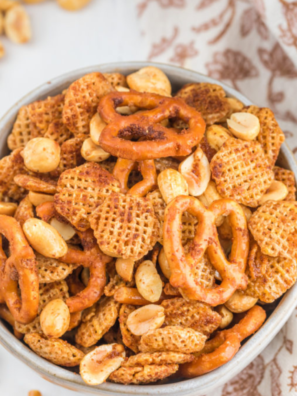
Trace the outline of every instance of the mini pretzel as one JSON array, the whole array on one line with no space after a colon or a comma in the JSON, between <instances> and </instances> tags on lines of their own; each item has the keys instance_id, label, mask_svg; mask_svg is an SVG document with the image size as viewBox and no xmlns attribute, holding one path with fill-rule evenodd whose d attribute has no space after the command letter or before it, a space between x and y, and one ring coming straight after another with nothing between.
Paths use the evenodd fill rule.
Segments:
<instances>
[{"instance_id":1,"label":"mini pretzel","mask_svg":"<svg viewBox=\"0 0 297 396\"><path fill-rule=\"evenodd\" d=\"M193 197L187 196L179 196L172 201L166 208L164 228L164 249L172 274L170 280L172 286L181 288L182 294L189 299L202 301L213 306L222 304L229 299L236 289L245 289L247 284L247 279L244 273L248 256L249 246L249 239L246 219L241 207L235 202L227 199L223 200L214 201L207 210L198 200ZM201 260L206 250L212 264L222 277L222 281L221 285L211 288L207 288L195 281L195 279L192 275L191 269ZM215 218L221 215L229 215L234 237L232 248L229 261L226 258L219 241L215 225ZM189 251L186 255L183 246L182 248L180 231L181 227L181 216L186 211L197 217L199 221L196 231L195 237L189 247Z\"/></svg>"},{"instance_id":2,"label":"mini pretzel","mask_svg":"<svg viewBox=\"0 0 297 396\"><path fill-rule=\"evenodd\" d=\"M190 154L192 147L198 144L202 138L205 130L205 123L200 114L194 109L185 104L181 99L165 98L158 95L149 93L127 92L115 92L107 95L100 100L98 108L99 113L104 122L108 124L103 130L100 136L99 145L106 151L115 156L136 161L172 156L182 156ZM160 125L161 121L172 117L176 117L181 119L189 124L189 128L178 134L175 129L170 129ZM115 110L119 105L124 106L129 106L133 105L141 109L147 110L128 116L121 116ZM138 139L145 138L147 141L131 141L131 139Z\"/></svg>"},{"instance_id":3,"label":"mini pretzel","mask_svg":"<svg viewBox=\"0 0 297 396\"><path fill-rule=\"evenodd\" d=\"M157 175L155 165L153 160L140 161L140 163L130 160L118 158L117 162L113 171L113 175L120 183L122 193L126 193L137 196L142 197L147 195L147 193L157 188ZM143 180L139 182L129 189L128 184L129 177L132 171L138 169L138 165L143 178Z\"/></svg>"},{"instance_id":4,"label":"mini pretzel","mask_svg":"<svg viewBox=\"0 0 297 396\"><path fill-rule=\"evenodd\" d=\"M260 306L255 306L249 310L243 319L236 325L233 328L219 332L214 338L209 341L207 341L201 355L192 362L181 365L179 373L186 378L191 378L199 376L216 369L231 360L238 351L239 350L241 341L251 335L258 330L266 319L266 313Z\"/></svg>"},{"instance_id":5,"label":"mini pretzel","mask_svg":"<svg viewBox=\"0 0 297 396\"><path fill-rule=\"evenodd\" d=\"M15 320L22 323L29 323L33 321L36 316L38 311L39 293L39 284L35 256L24 235L19 223L12 217L0 215L0 233L6 237L10 244L10 256L6 261L5 265L1 266L1 293L4 297L5 301ZM19 295L18 284L21 291L21 299ZM15 275L16 271L18 276L18 281L16 281Z\"/></svg>"}]
</instances>

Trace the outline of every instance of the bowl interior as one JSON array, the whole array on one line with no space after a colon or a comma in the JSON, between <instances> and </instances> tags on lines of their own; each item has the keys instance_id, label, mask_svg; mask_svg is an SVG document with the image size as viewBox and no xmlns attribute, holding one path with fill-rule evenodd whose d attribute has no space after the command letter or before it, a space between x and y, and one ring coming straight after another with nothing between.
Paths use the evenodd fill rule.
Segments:
<instances>
[{"instance_id":1,"label":"bowl interior","mask_svg":"<svg viewBox=\"0 0 297 396\"><path fill-rule=\"evenodd\" d=\"M284 295L262 328L244 344L238 353L229 363L214 371L199 378L169 384L140 386L126 386L110 383L106 383L96 387L88 387L77 374L52 364L39 357L13 336L4 323L0 322L0 341L2 345L24 362L46 378L62 386L81 392L102 395L130 394L135 395L151 395L155 394L177 396L194 394L198 396L206 393L225 383L245 367L264 349L277 333L289 317L297 303L297 284L291 290ZM128 62L95 66L75 71L54 79L31 92L12 107L0 121L0 158L8 154L8 148L6 142L7 137L11 130L17 114L20 107L36 100L45 98L59 93L82 75L95 71L106 72L120 72L126 75L148 65L153 65L162 69L170 79L174 93L186 83L195 82L208 82L220 84L228 96L237 98L246 105L251 105L250 101L240 93L229 87L212 79L195 72L172 66L155 63L141 62ZM297 174L297 167L293 155L284 143L278 162L281 167L293 170L296 178Z\"/></svg>"}]
</instances>

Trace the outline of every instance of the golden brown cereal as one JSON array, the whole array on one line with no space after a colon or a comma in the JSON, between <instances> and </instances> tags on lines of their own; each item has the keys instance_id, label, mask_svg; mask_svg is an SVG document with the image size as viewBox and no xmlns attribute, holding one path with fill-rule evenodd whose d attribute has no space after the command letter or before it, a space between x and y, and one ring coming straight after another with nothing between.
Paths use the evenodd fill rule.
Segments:
<instances>
[{"instance_id":1,"label":"golden brown cereal","mask_svg":"<svg viewBox=\"0 0 297 396\"><path fill-rule=\"evenodd\" d=\"M73 138L64 142L61 146L60 163L58 168L55 172L54 175L58 174L58 175L65 171L66 170L71 169L83 164L84 163L84 159L81 154L81 150L83 142L83 139L77 138Z\"/></svg>"},{"instance_id":2,"label":"golden brown cereal","mask_svg":"<svg viewBox=\"0 0 297 396\"><path fill-rule=\"evenodd\" d=\"M120 304L111 297L105 297L100 299L100 300L96 306L96 309L93 315L89 318L83 318L83 322L78 329L75 338L76 342L84 347L88 347L93 345L97 343L103 336L115 323L119 312Z\"/></svg>"},{"instance_id":3,"label":"golden brown cereal","mask_svg":"<svg viewBox=\"0 0 297 396\"><path fill-rule=\"evenodd\" d=\"M38 315L34 320L33 322L27 324L23 324L19 322L15 321L15 328L19 333L23 334L36 333L41 334L43 333L40 324L40 316Z\"/></svg>"},{"instance_id":4,"label":"golden brown cereal","mask_svg":"<svg viewBox=\"0 0 297 396\"><path fill-rule=\"evenodd\" d=\"M4 24L5 33L8 38L15 43L20 44L25 43L31 39L31 26L29 18L27 13L24 7L20 5L16 5L13 7L9 8L5 15Z\"/></svg>"},{"instance_id":5,"label":"golden brown cereal","mask_svg":"<svg viewBox=\"0 0 297 396\"><path fill-rule=\"evenodd\" d=\"M58 118L54 120L49 124L47 131L44 135L45 138L48 138L55 141L59 144L61 145L65 142L73 137L72 132L68 130L68 129L63 123L61 118Z\"/></svg>"},{"instance_id":6,"label":"golden brown cereal","mask_svg":"<svg viewBox=\"0 0 297 396\"><path fill-rule=\"evenodd\" d=\"M104 290L104 294L109 297L112 296L114 296L115 293L118 289L127 285L127 281L126 283L120 276L116 274L115 276L111 277L109 283L105 286Z\"/></svg>"},{"instance_id":7,"label":"golden brown cereal","mask_svg":"<svg viewBox=\"0 0 297 396\"><path fill-rule=\"evenodd\" d=\"M273 257L278 257L278 256L290 259L296 259L297 233L297 205L295 202L279 201L281 202L268 201L254 212L248 224L250 230L255 240L259 245L263 254L266 254Z\"/></svg>"},{"instance_id":8,"label":"golden brown cereal","mask_svg":"<svg viewBox=\"0 0 297 396\"><path fill-rule=\"evenodd\" d=\"M11 134L8 139L8 147L12 150L25 146L27 142L31 140L34 137L39 137L35 135L35 129L32 128L31 121L29 117L28 106L24 106L20 108L18 113L17 118L13 126Z\"/></svg>"},{"instance_id":9,"label":"golden brown cereal","mask_svg":"<svg viewBox=\"0 0 297 396\"><path fill-rule=\"evenodd\" d=\"M87 354L82 360L80 364L80 373L82 378L87 384L92 385L98 385L106 381L110 374L119 368L124 360L125 356L125 351L123 346L118 344L113 343L109 345L102 345L96 348Z\"/></svg>"},{"instance_id":10,"label":"golden brown cereal","mask_svg":"<svg viewBox=\"0 0 297 396\"><path fill-rule=\"evenodd\" d=\"M225 92L221 86L215 84L205 83L191 83L183 86L181 90L179 90L175 96L183 98L188 105L193 107L202 114L202 116L208 125L221 121L230 111L230 105L227 100L225 96Z\"/></svg>"},{"instance_id":11,"label":"golden brown cereal","mask_svg":"<svg viewBox=\"0 0 297 396\"><path fill-rule=\"evenodd\" d=\"M63 263L55 259L45 257L38 253L35 253L36 257L39 280L40 283L50 283L63 280L67 278L67 276L71 274L74 270L75 266L68 264Z\"/></svg>"},{"instance_id":12,"label":"golden brown cereal","mask_svg":"<svg viewBox=\"0 0 297 396\"><path fill-rule=\"evenodd\" d=\"M296 201L296 192L295 177L293 171L287 170L277 166L273 168L275 179L276 180L281 182L284 183L288 190L288 194L286 198L286 201Z\"/></svg>"},{"instance_id":13,"label":"golden brown cereal","mask_svg":"<svg viewBox=\"0 0 297 396\"><path fill-rule=\"evenodd\" d=\"M274 179L274 175L268 158L264 153L259 143L254 141L246 142L238 139L230 138L224 144L217 154L213 158L210 165L213 179L215 180L218 192L224 198L232 199L247 206L253 207L257 207L259 200L269 187Z\"/></svg>"},{"instance_id":14,"label":"golden brown cereal","mask_svg":"<svg viewBox=\"0 0 297 396\"><path fill-rule=\"evenodd\" d=\"M28 109L29 117L33 124L39 129L41 134L44 135L47 131L50 125L53 121L57 119L61 119L63 110L64 100L65 97L62 93L58 95L53 97L49 97L44 100L39 100L28 105Z\"/></svg>"},{"instance_id":15,"label":"golden brown cereal","mask_svg":"<svg viewBox=\"0 0 297 396\"><path fill-rule=\"evenodd\" d=\"M115 88L120 86L123 87L127 87L126 77L123 74L119 73L103 73L103 75L111 85Z\"/></svg>"},{"instance_id":16,"label":"golden brown cereal","mask_svg":"<svg viewBox=\"0 0 297 396\"><path fill-rule=\"evenodd\" d=\"M272 165L274 165L278 157L281 145L285 141L285 137L274 116L274 113L268 108L259 108L255 106L249 106L241 111L246 111L253 114L257 116L260 122L261 129L257 139L262 146L264 152L269 158Z\"/></svg>"},{"instance_id":17,"label":"golden brown cereal","mask_svg":"<svg viewBox=\"0 0 297 396\"><path fill-rule=\"evenodd\" d=\"M167 364L165 365L150 365L142 367L122 367L114 372L109 376L109 380L119 383L126 384L145 384L158 381L170 376L176 372L179 366L176 364Z\"/></svg>"},{"instance_id":18,"label":"golden brown cereal","mask_svg":"<svg viewBox=\"0 0 297 396\"><path fill-rule=\"evenodd\" d=\"M294 260L280 257L271 257L263 254L260 250L259 246L255 243L254 247L255 251L251 250L248 263L249 265L249 277L248 286L245 292L248 295L257 298L266 303L271 303L274 301L287 291L296 282L297 276L297 264L295 258Z\"/></svg>"},{"instance_id":19,"label":"golden brown cereal","mask_svg":"<svg viewBox=\"0 0 297 396\"><path fill-rule=\"evenodd\" d=\"M183 326L191 328L207 336L214 332L219 326L221 322L221 318L219 314L206 304L196 301L187 301L182 298L175 298L171 299L165 300L161 303L165 310L165 319L164 326Z\"/></svg>"},{"instance_id":20,"label":"golden brown cereal","mask_svg":"<svg viewBox=\"0 0 297 396\"><path fill-rule=\"evenodd\" d=\"M72 224L76 229L83 231L89 228L89 217L97 207L102 203L104 198L114 191L120 191L119 183L115 178L96 163L87 163L79 167L65 171L60 177L57 188L58 192L55 196L55 209Z\"/></svg>"},{"instance_id":21,"label":"golden brown cereal","mask_svg":"<svg viewBox=\"0 0 297 396\"><path fill-rule=\"evenodd\" d=\"M148 66L140 69L140 70L127 76L127 81L129 88L130 88L139 92L149 92L158 94L166 96L171 96L171 85L169 80L162 70L152 66Z\"/></svg>"},{"instance_id":22,"label":"golden brown cereal","mask_svg":"<svg viewBox=\"0 0 297 396\"><path fill-rule=\"evenodd\" d=\"M56 190L56 182L52 180L45 181L36 177L31 176L24 174L18 174L18 175L14 177L14 182L19 186L27 190L31 191L44 193L49 194L55 194Z\"/></svg>"},{"instance_id":23,"label":"golden brown cereal","mask_svg":"<svg viewBox=\"0 0 297 396\"><path fill-rule=\"evenodd\" d=\"M67 283L63 280L62 281L58 281L47 284L45 282L44 284L40 283L39 288L39 309L38 307L39 314L45 306L46 305L51 301L58 298L64 300L62 301L66 301L69 296Z\"/></svg>"},{"instance_id":24,"label":"golden brown cereal","mask_svg":"<svg viewBox=\"0 0 297 396\"><path fill-rule=\"evenodd\" d=\"M137 354L139 350L138 347L140 340L141 337L135 335L131 333L127 326L127 320L130 314L134 312L136 310L136 306L123 304L121 307L119 314L119 320L123 343L129 348L135 352Z\"/></svg>"},{"instance_id":25,"label":"golden brown cereal","mask_svg":"<svg viewBox=\"0 0 297 396\"><path fill-rule=\"evenodd\" d=\"M189 354L180 353L172 352L157 352L153 353L140 353L136 355L132 356L122 364L122 367L131 367L140 366L155 365L178 364L183 364L194 360L194 356Z\"/></svg>"},{"instance_id":26,"label":"golden brown cereal","mask_svg":"<svg viewBox=\"0 0 297 396\"><path fill-rule=\"evenodd\" d=\"M25 334L24 340L29 346L36 354L53 363L62 366L69 367L73 367L78 365L84 356L84 353L72 345L60 339L47 339L41 335L36 333Z\"/></svg>"},{"instance_id":27,"label":"golden brown cereal","mask_svg":"<svg viewBox=\"0 0 297 396\"><path fill-rule=\"evenodd\" d=\"M203 349L207 337L201 333L198 332L190 328L179 326L167 326L160 329L154 330L149 332L142 336L140 341L139 348L141 352L149 352L168 351L186 353L186 354L191 353L198 352Z\"/></svg>"},{"instance_id":28,"label":"golden brown cereal","mask_svg":"<svg viewBox=\"0 0 297 396\"><path fill-rule=\"evenodd\" d=\"M25 169L23 159L20 153L22 149L15 149L9 156L3 157L0 161L0 195L4 201L10 199L17 201L21 199L24 195L24 189L19 187L15 182L14 179L15 176L25 173Z\"/></svg>"},{"instance_id":29,"label":"golden brown cereal","mask_svg":"<svg viewBox=\"0 0 297 396\"><path fill-rule=\"evenodd\" d=\"M100 248L104 253L112 257L131 258L137 260L141 258L153 248L159 236L159 223L154 213L153 208L149 200L145 198L141 198L130 195L125 195L117 193L113 193L106 198L102 205L98 206L91 216L90 221L91 225Z\"/></svg>"},{"instance_id":30,"label":"golden brown cereal","mask_svg":"<svg viewBox=\"0 0 297 396\"><path fill-rule=\"evenodd\" d=\"M90 129L89 125L91 120L97 109L100 98L113 90L111 85L104 77L101 73L90 73L77 80L70 85L65 96L65 103L63 113L63 122L72 133L76 136L83 136L87 137L89 135Z\"/></svg>"},{"instance_id":31,"label":"golden brown cereal","mask_svg":"<svg viewBox=\"0 0 297 396\"><path fill-rule=\"evenodd\" d=\"M167 158L154 159L156 169L159 173L166 169L171 169L178 170L179 162L175 159L171 157L167 157Z\"/></svg>"}]
</instances>

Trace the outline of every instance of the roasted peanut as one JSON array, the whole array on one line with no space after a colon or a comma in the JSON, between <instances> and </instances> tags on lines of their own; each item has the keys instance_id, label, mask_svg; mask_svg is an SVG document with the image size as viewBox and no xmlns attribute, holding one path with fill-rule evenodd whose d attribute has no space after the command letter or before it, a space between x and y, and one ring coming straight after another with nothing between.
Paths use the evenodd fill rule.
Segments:
<instances>
[{"instance_id":1,"label":"roasted peanut","mask_svg":"<svg viewBox=\"0 0 297 396\"><path fill-rule=\"evenodd\" d=\"M98 145L99 140L102 130L106 127L106 123L103 121L98 113L96 113L92 118L90 122L90 136L94 144Z\"/></svg>"},{"instance_id":2,"label":"roasted peanut","mask_svg":"<svg viewBox=\"0 0 297 396\"><path fill-rule=\"evenodd\" d=\"M10 40L18 44L25 43L31 39L31 26L29 18L26 11L23 6L19 5L15 5L17 6L12 7L6 12L4 21L4 25L5 33Z\"/></svg>"},{"instance_id":3,"label":"roasted peanut","mask_svg":"<svg viewBox=\"0 0 297 396\"><path fill-rule=\"evenodd\" d=\"M233 113L230 118L226 121L229 129L233 134L235 136L243 140L250 141L256 138L260 131L260 123L258 117L250 113L244 112L237 113Z\"/></svg>"},{"instance_id":4,"label":"roasted peanut","mask_svg":"<svg viewBox=\"0 0 297 396\"><path fill-rule=\"evenodd\" d=\"M4 15L0 10L0 35L2 35L4 31Z\"/></svg>"},{"instance_id":5,"label":"roasted peanut","mask_svg":"<svg viewBox=\"0 0 297 396\"><path fill-rule=\"evenodd\" d=\"M202 202L205 207L210 207L211 203L222 198L218 192L214 181L210 181L206 189L203 194L198 197L201 203ZM224 216L220 216L216 218L216 225L217 227L223 224L225 219Z\"/></svg>"},{"instance_id":6,"label":"roasted peanut","mask_svg":"<svg viewBox=\"0 0 297 396\"><path fill-rule=\"evenodd\" d=\"M221 147L232 135L227 129L219 125L212 125L206 129L206 137L209 144L214 150L218 151Z\"/></svg>"},{"instance_id":7,"label":"roasted peanut","mask_svg":"<svg viewBox=\"0 0 297 396\"><path fill-rule=\"evenodd\" d=\"M171 274L171 270L168 263L164 249L165 248L162 248L159 254L158 258L158 262L162 271L162 272L167 279L170 279Z\"/></svg>"},{"instance_id":8,"label":"roasted peanut","mask_svg":"<svg viewBox=\"0 0 297 396\"><path fill-rule=\"evenodd\" d=\"M94 162L101 162L109 158L110 154L104 151L99 145L95 144L91 138L87 138L84 142L81 149L81 154L83 158L87 161Z\"/></svg>"},{"instance_id":9,"label":"roasted peanut","mask_svg":"<svg viewBox=\"0 0 297 396\"><path fill-rule=\"evenodd\" d=\"M68 307L65 302L61 299L56 299L49 302L43 309L40 315L40 322L41 328L43 332L47 337L54 338L59 338L68 330L70 321L70 313Z\"/></svg>"},{"instance_id":10,"label":"roasted peanut","mask_svg":"<svg viewBox=\"0 0 297 396\"><path fill-rule=\"evenodd\" d=\"M226 328L232 321L233 319L233 313L227 309L224 305L221 305L215 308L215 310L221 315L222 319L221 323L219 327L222 329Z\"/></svg>"},{"instance_id":11,"label":"roasted peanut","mask_svg":"<svg viewBox=\"0 0 297 396\"><path fill-rule=\"evenodd\" d=\"M46 202L50 202L54 201L54 196L52 195L40 193L37 193L33 191L29 191L29 194L28 194L30 202L35 206L37 206L41 204Z\"/></svg>"},{"instance_id":12,"label":"roasted peanut","mask_svg":"<svg viewBox=\"0 0 297 396\"><path fill-rule=\"evenodd\" d=\"M229 104L231 109L231 113L238 112L239 112L243 109L244 105L242 102L235 98L226 98Z\"/></svg>"},{"instance_id":13,"label":"roasted peanut","mask_svg":"<svg viewBox=\"0 0 297 396\"><path fill-rule=\"evenodd\" d=\"M160 173L157 180L159 189L166 204L168 204L176 197L180 195L188 195L188 185L183 175L177 171L173 169L168 168Z\"/></svg>"},{"instance_id":14,"label":"roasted peanut","mask_svg":"<svg viewBox=\"0 0 297 396\"><path fill-rule=\"evenodd\" d=\"M66 243L60 235L52 226L41 220L34 218L26 220L23 226L23 230L27 239L31 245L35 250L41 254L46 257L57 258L64 256L67 252L68 248Z\"/></svg>"},{"instance_id":15,"label":"roasted peanut","mask_svg":"<svg viewBox=\"0 0 297 396\"><path fill-rule=\"evenodd\" d=\"M59 5L64 9L68 11L76 11L81 9L90 3L91 0L57 0Z\"/></svg>"},{"instance_id":16,"label":"roasted peanut","mask_svg":"<svg viewBox=\"0 0 297 396\"><path fill-rule=\"evenodd\" d=\"M50 224L62 237L65 241L69 241L76 233L76 232L73 227L69 224L63 223L59 221L55 218L52 218L50 222Z\"/></svg>"},{"instance_id":17,"label":"roasted peanut","mask_svg":"<svg viewBox=\"0 0 297 396\"><path fill-rule=\"evenodd\" d=\"M141 336L151 330L154 330L161 327L165 320L164 308L162 306L150 304L137 309L129 315L126 323L128 328L134 335Z\"/></svg>"},{"instance_id":18,"label":"roasted peanut","mask_svg":"<svg viewBox=\"0 0 297 396\"><path fill-rule=\"evenodd\" d=\"M17 204L8 202L0 202L0 214L2 215L13 216L17 209Z\"/></svg>"},{"instance_id":19,"label":"roasted peanut","mask_svg":"<svg viewBox=\"0 0 297 396\"><path fill-rule=\"evenodd\" d=\"M143 68L132 74L127 77L127 82L130 88L140 92L149 92L159 94L165 96L171 96L171 85L169 80L162 70L152 66L148 66Z\"/></svg>"},{"instance_id":20,"label":"roasted peanut","mask_svg":"<svg viewBox=\"0 0 297 396\"><path fill-rule=\"evenodd\" d=\"M134 269L135 261L131 259L126 259L118 258L115 265L118 275L122 277L125 281L129 282L131 281L133 277L133 273Z\"/></svg>"},{"instance_id":21,"label":"roasted peanut","mask_svg":"<svg viewBox=\"0 0 297 396\"><path fill-rule=\"evenodd\" d=\"M88 283L89 283L90 273L89 268L83 268L82 272L81 273L81 279L84 285L87 287Z\"/></svg>"},{"instance_id":22,"label":"roasted peanut","mask_svg":"<svg viewBox=\"0 0 297 396\"><path fill-rule=\"evenodd\" d=\"M102 345L93 349L89 354L85 355L80 364L80 373L82 378L87 384L92 385L98 385L104 383L111 373L119 368L124 360L125 356L125 351L123 346L119 344L109 344L107 345Z\"/></svg>"},{"instance_id":23,"label":"roasted peanut","mask_svg":"<svg viewBox=\"0 0 297 396\"><path fill-rule=\"evenodd\" d=\"M254 306L257 303L258 299L247 295L242 291L241 290L237 290L225 304L226 308L230 310L231 312L235 313L239 313L244 312L248 310Z\"/></svg>"},{"instance_id":24,"label":"roasted peanut","mask_svg":"<svg viewBox=\"0 0 297 396\"><path fill-rule=\"evenodd\" d=\"M185 179L188 185L189 194L193 196L199 196L204 193L209 183L211 175L209 162L206 156L200 147L195 152L183 161L179 166L179 171Z\"/></svg>"},{"instance_id":25,"label":"roasted peanut","mask_svg":"<svg viewBox=\"0 0 297 396\"><path fill-rule=\"evenodd\" d=\"M51 172L57 168L60 162L60 147L58 143L50 139L46 138L39 137L31 140L27 143L22 153L24 160L25 166L30 170L34 172L43 173Z\"/></svg>"},{"instance_id":26,"label":"roasted peanut","mask_svg":"<svg viewBox=\"0 0 297 396\"><path fill-rule=\"evenodd\" d=\"M147 261L142 262L138 268L135 275L135 279L138 292L140 293L143 298L151 302L155 302L159 300L161 296L162 292L162 281L154 265L150 260L145 260Z\"/></svg>"},{"instance_id":27,"label":"roasted peanut","mask_svg":"<svg viewBox=\"0 0 297 396\"><path fill-rule=\"evenodd\" d=\"M288 194L288 190L284 183L283 183L279 181L273 181L272 183L266 192L261 198L259 201L259 204L262 205L269 200L278 201L284 200L286 198Z\"/></svg>"}]
</instances>

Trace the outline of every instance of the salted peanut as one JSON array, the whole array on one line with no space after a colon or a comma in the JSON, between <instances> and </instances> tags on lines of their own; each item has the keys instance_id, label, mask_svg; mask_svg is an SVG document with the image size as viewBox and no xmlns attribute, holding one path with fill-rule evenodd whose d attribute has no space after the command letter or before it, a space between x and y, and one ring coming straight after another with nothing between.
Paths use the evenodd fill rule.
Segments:
<instances>
[{"instance_id":1,"label":"salted peanut","mask_svg":"<svg viewBox=\"0 0 297 396\"><path fill-rule=\"evenodd\" d=\"M243 291L239 290L237 290L225 304L225 305L231 312L235 313L239 313L244 312L248 310L254 306L257 303L258 299L247 295Z\"/></svg>"},{"instance_id":2,"label":"salted peanut","mask_svg":"<svg viewBox=\"0 0 297 396\"><path fill-rule=\"evenodd\" d=\"M50 224L54 229L58 231L58 232L62 237L65 241L69 241L76 233L75 229L69 224L63 223L59 221L55 218L52 218L50 222Z\"/></svg>"},{"instance_id":3,"label":"salted peanut","mask_svg":"<svg viewBox=\"0 0 297 396\"><path fill-rule=\"evenodd\" d=\"M106 123L102 120L98 112L92 118L90 122L90 136L94 144L98 144L101 132L106 127Z\"/></svg>"},{"instance_id":4,"label":"salted peanut","mask_svg":"<svg viewBox=\"0 0 297 396\"><path fill-rule=\"evenodd\" d=\"M226 98L226 99L230 106L230 112L232 113L239 112L243 109L244 105L242 102L235 98Z\"/></svg>"},{"instance_id":5,"label":"salted peanut","mask_svg":"<svg viewBox=\"0 0 297 396\"><path fill-rule=\"evenodd\" d=\"M84 285L87 287L88 283L89 283L90 273L89 268L86 268L86 267L82 270L81 275L81 279Z\"/></svg>"},{"instance_id":6,"label":"salted peanut","mask_svg":"<svg viewBox=\"0 0 297 396\"><path fill-rule=\"evenodd\" d=\"M214 150L218 151L221 147L232 135L227 129L220 125L212 125L207 128L206 133L206 137L209 144Z\"/></svg>"},{"instance_id":7,"label":"salted peanut","mask_svg":"<svg viewBox=\"0 0 297 396\"><path fill-rule=\"evenodd\" d=\"M0 40L0 58L4 57L5 53L5 50L2 42ZM9 144L9 139L8 142ZM12 136L11 134L10 136ZM11 140L10 141L11 143Z\"/></svg>"},{"instance_id":8,"label":"salted peanut","mask_svg":"<svg viewBox=\"0 0 297 396\"><path fill-rule=\"evenodd\" d=\"M47 337L54 338L59 338L68 330L70 322L70 313L68 307L62 299L56 299L49 302L43 309L40 315L40 322L41 328L43 332Z\"/></svg>"},{"instance_id":9,"label":"salted peanut","mask_svg":"<svg viewBox=\"0 0 297 396\"><path fill-rule=\"evenodd\" d=\"M29 191L29 192L28 196L30 201L34 206L38 206L39 205L46 202L50 202L54 201L54 195L39 193L33 191Z\"/></svg>"},{"instance_id":10,"label":"salted peanut","mask_svg":"<svg viewBox=\"0 0 297 396\"><path fill-rule=\"evenodd\" d=\"M274 201L280 201L285 200L289 192L288 189L285 184L279 181L274 180L266 192L259 201L259 204L262 205L266 202L271 200Z\"/></svg>"},{"instance_id":11,"label":"salted peanut","mask_svg":"<svg viewBox=\"0 0 297 396\"><path fill-rule=\"evenodd\" d=\"M43 173L54 171L58 166L60 162L60 147L58 143L50 139L46 138L39 137L31 140L27 143L22 153L24 160L25 166L30 170L34 172Z\"/></svg>"},{"instance_id":12,"label":"salted peanut","mask_svg":"<svg viewBox=\"0 0 297 396\"><path fill-rule=\"evenodd\" d=\"M97 385L101 384L106 381L110 374L119 368L124 361L125 355L125 351L123 345L112 343L114 344L102 345L97 347L85 356L82 360L80 364L80 374L83 380L89 385Z\"/></svg>"},{"instance_id":13,"label":"salted peanut","mask_svg":"<svg viewBox=\"0 0 297 396\"><path fill-rule=\"evenodd\" d=\"M115 87L116 91L121 92L130 92L130 89L126 87L122 86L117 86Z\"/></svg>"},{"instance_id":14,"label":"salted peanut","mask_svg":"<svg viewBox=\"0 0 297 396\"><path fill-rule=\"evenodd\" d=\"M4 15L0 10L0 35L2 35L4 31Z\"/></svg>"},{"instance_id":15,"label":"salted peanut","mask_svg":"<svg viewBox=\"0 0 297 396\"><path fill-rule=\"evenodd\" d=\"M222 318L219 328L223 329L225 328L232 322L233 318L233 314L225 305L221 305L215 308L215 310L219 313Z\"/></svg>"},{"instance_id":16,"label":"salted peanut","mask_svg":"<svg viewBox=\"0 0 297 396\"><path fill-rule=\"evenodd\" d=\"M84 142L81 149L81 154L83 158L87 161L94 162L101 162L109 158L110 154L104 151L101 147L94 143L92 139L88 137Z\"/></svg>"},{"instance_id":17,"label":"salted peanut","mask_svg":"<svg viewBox=\"0 0 297 396\"><path fill-rule=\"evenodd\" d=\"M177 171L173 169L166 169L160 173L157 180L159 189L166 204L168 204L176 197L180 195L188 195L188 185L183 175Z\"/></svg>"},{"instance_id":18,"label":"salted peanut","mask_svg":"<svg viewBox=\"0 0 297 396\"><path fill-rule=\"evenodd\" d=\"M31 39L31 26L29 18L27 13L24 7L20 5L16 5L8 10L5 15L4 24L5 33L8 38L12 41L18 44L25 43Z\"/></svg>"},{"instance_id":19,"label":"salted peanut","mask_svg":"<svg viewBox=\"0 0 297 396\"><path fill-rule=\"evenodd\" d=\"M170 279L171 274L171 270L169 266L167 258L165 253L164 248L162 248L159 254L158 258L158 262L162 271L162 272L167 279Z\"/></svg>"},{"instance_id":20,"label":"salted peanut","mask_svg":"<svg viewBox=\"0 0 297 396\"><path fill-rule=\"evenodd\" d=\"M148 66L141 69L134 73L127 76L127 82L129 87L139 92L147 92L159 94L165 96L171 96L171 85L169 80L165 74L161 70L157 68L152 66Z\"/></svg>"},{"instance_id":21,"label":"salted peanut","mask_svg":"<svg viewBox=\"0 0 297 396\"><path fill-rule=\"evenodd\" d=\"M189 194L193 196L198 196L204 193L209 183L211 175L209 162L206 156L200 147L197 150L179 165L179 171L185 179L188 185Z\"/></svg>"},{"instance_id":22,"label":"salted peanut","mask_svg":"<svg viewBox=\"0 0 297 396\"><path fill-rule=\"evenodd\" d=\"M57 0L58 4L64 9L68 11L76 11L81 9L90 3L91 0Z\"/></svg>"},{"instance_id":23,"label":"salted peanut","mask_svg":"<svg viewBox=\"0 0 297 396\"><path fill-rule=\"evenodd\" d=\"M118 258L116 261L115 266L117 273L123 280L128 282L132 281L134 268L135 262L133 259L129 258L128 259Z\"/></svg>"},{"instance_id":24,"label":"salted peanut","mask_svg":"<svg viewBox=\"0 0 297 396\"><path fill-rule=\"evenodd\" d=\"M260 122L257 116L253 114L244 112L237 113L233 113L230 118L226 121L229 129L233 134L235 136L243 140L248 141L254 140L258 135L260 131Z\"/></svg>"},{"instance_id":25,"label":"salted peanut","mask_svg":"<svg viewBox=\"0 0 297 396\"><path fill-rule=\"evenodd\" d=\"M41 220L34 218L26 220L23 226L23 230L27 239L32 247L39 253L46 257L57 258L64 256L67 252L68 248L66 243L58 232L52 226Z\"/></svg>"},{"instance_id":26,"label":"salted peanut","mask_svg":"<svg viewBox=\"0 0 297 396\"><path fill-rule=\"evenodd\" d=\"M162 281L158 273L154 264L149 260L145 260L147 261L142 262L138 268L135 275L135 279L138 292L140 293L143 298L151 302L155 302L159 300L161 296L162 292Z\"/></svg>"},{"instance_id":27,"label":"salted peanut","mask_svg":"<svg viewBox=\"0 0 297 396\"><path fill-rule=\"evenodd\" d=\"M137 309L131 313L128 317L127 322L127 326L131 333L137 336L141 336L149 331L154 330L161 327L165 320L164 308L161 306L150 304Z\"/></svg>"},{"instance_id":28,"label":"salted peanut","mask_svg":"<svg viewBox=\"0 0 297 396\"><path fill-rule=\"evenodd\" d=\"M0 215L2 215L13 216L15 213L17 209L18 205L14 203L6 202L0 202Z\"/></svg>"},{"instance_id":29,"label":"salted peanut","mask_svg":"<svg viewBox=\"0 0 297 396\"><path fill-rule=\"evenodd\" d=\"M199 200L202 202L205 207L209 207L210 206L212 202L222 199L222 198L217 189L214 181L210 181L206 189L203 194L199 196ZM216 218L216 225L217 227L223 224L225 219L224 216L220 216Z\"/></svg>"}]
</instances>

